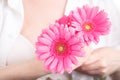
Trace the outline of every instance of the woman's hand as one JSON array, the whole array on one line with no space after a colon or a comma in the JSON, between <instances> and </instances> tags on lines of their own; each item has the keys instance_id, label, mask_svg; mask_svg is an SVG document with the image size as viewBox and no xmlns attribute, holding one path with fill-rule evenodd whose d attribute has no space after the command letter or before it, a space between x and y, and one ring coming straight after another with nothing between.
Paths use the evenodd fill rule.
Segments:
<instances>
[{"instance_id":1,"label":"woman's hand","mask_svg":"<svg viewBox=\"0 0 120 80\"><path fill-rule=\"evenodd\" d=\"M94 50L91 54L91 55L85 62L82 66L77 69L78 70L85 72L87 72L89 74L94 75L98 75L104 77L113 73L119 70L120 70L120 51L117 50L112 48L104 47L105 48L101 48Z\"/></svg>"},{"instance_id":2,"label":"woman's hand","mask_svg":"<svg viewBox=\"0 0 120 80\"><path fill-rule=\"evenodd\" d=\"M92 50L92 47L90 46L85 46L85 47L81 49L84 51L85 51L85 55L82 57L77 57L78 63L77 67L76 65L71 66L73 67L73 70L77 68L82 65L83 65L83 64L88 58L91 54Z\"/></svg>"}]
</instances>

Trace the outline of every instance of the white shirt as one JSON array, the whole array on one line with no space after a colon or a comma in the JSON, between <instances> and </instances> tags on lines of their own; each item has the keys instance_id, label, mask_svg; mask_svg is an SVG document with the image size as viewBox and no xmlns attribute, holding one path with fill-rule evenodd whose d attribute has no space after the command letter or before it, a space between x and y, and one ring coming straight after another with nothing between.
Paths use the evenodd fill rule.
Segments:
<instances>
[{"instance_id":1,"label":"white shirt","mask_svg":"<svg viewBox=\"0 0 120 80\"><path fill-rule=\"evenodd\" d=\"M9 52L11 48L11 47L15 41L16 37L18 36L20 31L21 31L23 20L24 15L23 12L23 7L22 0L0 0L0 66L5 66L6 64L6 58L9 53ZM70 13L69 12L77 7L81 7L86 4L97 6L101 7L99 8L101 9L105 9L105 10L108 14L111 21L112 22L111 31L109 35L101 38L99 44L96 46L99 47L106 46L119 47L120 43L120 26L119 28L120 22L120 11L119 0L110 0L112 1L108 0L68 0L68 1L65 12L66 15Z\"/></svg>"},{"instance_id":2,"label":"white shirt","mask_svg":"<svg viewBox=\"0 0 120 80\"><path fill-rule=\"evenodd\" d=\"M0 11L1 9L0 14L0 21L1 19L0 24L0 66L5 66L6 64L6 60L7 54L8 54L11 47L20 31L22 26L23 18L23 8L21 0L7 0L9 1L5 0L0 0Z\"/></svg>"}]
</instances>

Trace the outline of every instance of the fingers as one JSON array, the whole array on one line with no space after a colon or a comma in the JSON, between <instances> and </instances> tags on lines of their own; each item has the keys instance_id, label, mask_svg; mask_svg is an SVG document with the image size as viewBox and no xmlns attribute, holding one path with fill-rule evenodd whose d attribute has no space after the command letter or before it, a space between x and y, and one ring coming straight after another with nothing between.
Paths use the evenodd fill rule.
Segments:
<instances>
[{"instance_id":1,"label":"fingers","mask_svg":"<svg viewBox=\"0 0 120 80\"><path fill-rule=\"evenodd\" d=\"M94 63L100 59L102 58L98 55L100 54L98 54L93 51L86 61L87 62L84 62L85 65L88 64L86 65Z\"/></svg>"},{"instance_id":2,"label":"fingers","mask_svg":"<svg viewBox=\"0 0 120 80\"><path fill-rule=\"evenodd\" d=\"M105 60L101 59L98 60L96 59L92 61L89 61L91 62L87 64L87 63L81 66L81 70L91 75L98 75L104 77L106 76L108 71L107 70L108 68L105 62Z\"/></svg>"},{"instance_id":3,"label":"fingers","mask_svg":"<svg viewBox=\"0 0 120 80\"><path fill-rule=\"evenodd\" d=\"M96 59L93 63L87 64L82 65L81 69L85 71L89 71L96 70L104 68L106 68L107 65L106 65L105 61L97 60L96 62Z\"/></svg>"},{"instance_id":4,"label":"fingers","mask_svg":"<svg viewBox=\"0 0 120 80\"><path fill-rule=\"evenodd\" d=\"M100 55L99 53L98 55L99 51L98 53L95 49L91 54L92 55L88 57L88 58L84 63L81 68L83 69L81 70L84 70L89 71L98 69L106 67L105 61Z\"/></svg>"},{"instance_id":5,"label":"fingers","mask_svg":"<svg viewBox=\"0 0 120 80\"><path fill-rule=\"evenodd\" d=\"M99 75L101 70L97 69L99 70L95 69L97 70L93 70L86 72L92 75Z\"/></svg>"},{"instance_id":6,"label":"fingers","mask_svg":"<svg viewBox=\"0 0 120 80\"><path fill-rule=\"evenodd\" d=\"M108 70L107 72L108 67L106 67L106 64L104 62L100 61L96 61L95 63L83 66L82 67L81 69L85 72L92 75L96 75L104 77L108 75L107 74Z\"/></svg>"},{"instance_id":7,"label":"fingers","mask_svg":"<svg viewBox=\"0 0 120 80\"><path fill-rule=\"evenodd\" d=\"M117 59L118 61L118 56L114 56L114 50L113 50L106 48L102 48L94 50L91 54L83 64L80 68L79 66L79 70L80 70L87 73L92 75L96 75L103 76L103 77L109 75L113 73L117 70L118 70L119 65L115 63L116 61Z\"/></svg>"},{"instance_id":8,"label":"fingers","mask_svg":"<svg viewBox=\"0 0 120 80\"><path fill-rule=\"evenodd\" d=\"M89 57L85 63L81 66L81 70L91 75L98 75L103 77L106 76L106 72L107 66L106 61L103 59L105 58L103 58L98 54L96 52L92 52L91 56Z\"/></svg>"},{"instance_id":9,"label":"fingers","mask_svg":"<svg viewBox=\"0 0 120 80\"><path fill-rule=\"evenodd\" d=\"M105 69L97 69L95 70L94 70L87 72L88 74L95 75L103 77L107 76L106 72L108 71Z\"/></svg>"}]
</instances>

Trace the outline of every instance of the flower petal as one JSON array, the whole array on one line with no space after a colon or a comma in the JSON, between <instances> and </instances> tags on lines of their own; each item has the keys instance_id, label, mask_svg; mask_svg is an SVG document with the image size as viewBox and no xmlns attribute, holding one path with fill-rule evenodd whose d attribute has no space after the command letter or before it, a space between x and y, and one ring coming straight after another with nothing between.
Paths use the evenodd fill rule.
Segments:
<instances>
[{"instance_id":1,"label":"flower petal","mask_svg":"<svg viewBox=\"0 0 120 80\"><path fill-rule=\"evenodd\" d=\"M49 52L50 50L51 49L47 46L39 46L38 49L39 52Z\"/></svg>"},{"instance_id":2,"label":"flower petal","mask_svg":"<svg viewBox=\"0 0 120 80\"><path fill-rule=\"evenodd\" d=\"M53 41L51 37L47 34L42 34L43 37L49 39L47 40Z\"/></svg>"},{"instance_id":3,"label":"flower petal","mask_svg":"<svg viewBox=\"0 0 120 80\"><path fill-rule=\"evenodd\" d=\"M49 71L49 65L46 66L44 65L45 70L48 71Z\"/></svg>"},{"instance_id":4,"label":"flower petal","mask_svg":"<svg viewBox=\"0 0 120 80\"><path fill-rule=\"evenodd\" d=\"M68 45L73 45L79 43L79 39L75 37L74 37L70 39L68 43L70 44Z\"/></svg>"},{"instance_id":5,"label":"flower petal","mask_svg":"<svg viewBox=\"0 0 120 80\"><path fill-rule=\"evenodd\" d=\"M79 42L84 43L84 40L83 35L84 35L82 31L77 33L76 32L76 37L81 41Z\"/></svg>"},{"instance_id":6,"label":"flower petal","mask_svg":"<svg viewBox=\"0 0 120 80\"><path fill-rule=\"evenodd\" d=\"M74 65L78 65L78 59L77 61L76 57L70 55L69 58L70 56L71 61Z\"/></svg>"},{"instance_id":7,"label":"flower petal","mask_svg":"<svg viewBox=\"0 0 120 80\"><path fill-rule=\"evenodd\" d=\"M71 34L71 36L75 35L75 28L71 27L69 27L69 30Z\"/></svg>"},{"instance_id":8,"label":"flower petal","mask_svg":"<svg viewBox=\"0 0 120 80\"><path fill-rule=\"evenodd\" d=\"M81 31L82 29L80 26L82 25L76 22L77 21L72 21L72 26L74 26L76 31Z\"/></svg>"},{"instance_id":9,"label":"flower petal","mask_svg":"<svg viewBox=\"0 0 120 80\"><path fill-rule=\"evenodd\" d=\"M51 30L49 29L48 28L47 33L53 40L56 39L55 33Z\"/></svg>"},{"instance_id":10,"label":"flower petal","mask_svg":"<svg viewBox=\"0 0 120 80\"><path fill-rule=\"evenodd\" d=\"M63 68L64 70L63 65L63 60L61 60L58 62L57 71L60 72Z\"/></svg>"},{"instance_id":11,"label":"flower petal","mask_svg":"<svg viewBox=\"0 0 120 80\"><path fill-rule=\"evenodd\" d=\"M90 7L87 5L83 6L83 9L85 9L88 20L91 12L91 11Z\"/></svg>"},{"instance_id":12,"label":"flower petal","mask_svg":"<svg viewBox=\"0 0 120 80\"><path fill-rule=\"evenodd\" d=\"M52 25L50 29L58 36L59 34L58 26L57 28L55 24L53 27Z\"/></svg>"},{"instance_id":13,"label":"flower petal","mask_svg":"<svg viewBox=\"0 0 120 80\"><path fill-rule=\"evenodd\" d=\"M86 17L86 13L84 9L83 8L79 9L81 8L78 8L79 15L80 15L83 21L85 21L87 16Z\"/></svg>"},{"instance_id":14,"label":"flower petal","mask_svg":"<svg viewBox=\"0 0 120 80\"><path fill-rule=\"evenodd\" d=\"M53 55L52 57L51 55L49 58L45 60L45 66L47 66L51 64L51 63L54 59Z\"/></svg>"},{"instance_id":15,"label":"flower petal","mask_svg":"<svg viewBox=\"0 0 120 80\"><path fill-rule=\"evenodd\" d=\"M49 40L45 38L41 37L40 39L39 37L39 41L44 44L47 45L51 45L52 42Z\"/></svg>"},{"instance_id":16,"label":"flower petal","mask_svg":"<svg viewBox=\"0 0 120 80\"><path fill-rule=\"evenodd\" d=\"M62 74L64 73L64 69L63 69L57 73Z\"/></svg>"},{"instance_id":17,"label":"flower petal","mask_svg":"<svg viewBox=\"0 0 120 80\"><path fill-rule=\"evenodd\" d=\"M99 41L99 37L96 36L96 38L95 36L93 41L96 45Z\"/></svg>"},{"instance_id":18,"label":"flower petal","mask_svg":"<svg viewBox=\"0 0 120 80\"><path fill-rule=\"evenodd\" d=\"M73 45L72 47L71 45L71 50L76 51L80 51L81 49L81 45Z\"/></svg>"},{"instance_id":19,"label":"flower petal","mask_svg":"<svg viewBox=\"0 0 120 80\"><path fill-rule=\"evenodd\" d=\"M79 14L77 9L73 11L73 16L75 20L81 24L82 24L83 21L80 15Z\"/></svg>"},{"instance_id":20,"label":"flower petal","mask_svg":"<svg viewBox=\"0 0 120 80\"><path fill-rule=\"evenodd\" d=\"M51 53L50 55L50 52L46 52L48 53L43 53L37 57L41 60L48 59L46 58L50 57Z\"/></svg>"},{"instance_id":21,"label":"flower petal","mask_svg":"<svg viewBox=\"0 0 120 80\"><path fill-rule=\"evenodd\" d=\"M88 37L90 41L93 41L94 38L92 34L91 35L90 33Z\"/></svg>"},{"instance_id":22,"label":"flower petal","mask_svg":"<svg viewBox=\"0 0 120 80\"><path fill-rule=\"evenodd\" d=\"M64 67L67 72L70 73L72 72L71 60L67 57L65 58L64 59Z\"/></svg>"},{"instance_id":23,"label":"flower petal","mask_svg":"<svg viewBox=\"0 0 120 80\"><path fill-rule=\"evenodd\" d=\"M68 33L65 33L65 40L68 41L71 37L70 32L66 32Z\"/></svg>"},{"instance_id":24,"label":"flower petal","mask_svg":"<svg viewBox=\"0 0 120 80\"><path fill-rule=\"evenodd\" d=\"M60 34L60 38L63 38L64 36L64 25L62 24L59 29Z\"/></svg>"},{"instance_id":25,"label":"flower petal","mask_svg":"<svg viewBox=\"0 0 120 80\"><path fill-rule=\"evenodd\" d=\"M91 10L91 16L90 14L89 18L92 19L97 15L99 8L97 7L93 7Z\"/></svg>"},{"instance_id":26,"label":"flower petal","mask_svg":"<svg viewBox=\"0 0 120 80\"><path fill-rule=\"evenodd\" d=\"M71 51L71 55L77 56L80 57L84 57L85 53L86 52L80 51Z\"/></svg>"},{"instance_id":27,"label":"flower petal","mask_svg":"<svg viewBox=\"0 0 120 80\"><path fill-rule=\"evenodd\" d=\"M84 40L86 41L90 40L88 38L88 35L86 34L84 34Z\"/></svg>"},{"instance_id":28,"label":"flower petal","mask_svg":"<svg viewBox=\"0 0 120 80\"><path fill-rule=\"evenodd\" d=\"M50 68L52 70L56 68L57 68L58 60L56 57L52 62Z\"/></svg>"},{"instance_id":29,"label":"flower petal","mask_svg":"<svg viewBox=\"0 0 120 80\"><path fill-rule=\"evenodd\" d=\"M103 22L107 19L107 15L103 10L101 11L94 17L93 21L98 24Z\"/></svg>"}]
</instances>

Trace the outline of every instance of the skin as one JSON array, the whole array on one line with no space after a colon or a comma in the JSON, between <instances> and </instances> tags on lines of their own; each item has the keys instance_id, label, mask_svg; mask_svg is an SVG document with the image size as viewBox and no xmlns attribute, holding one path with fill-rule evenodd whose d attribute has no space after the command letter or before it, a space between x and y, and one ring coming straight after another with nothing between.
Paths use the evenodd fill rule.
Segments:
<instances>
[{"instance_id":1,"label":"skin","mask_svg":"<svg viewBox=\"0 0 120 80\"><path fill-rule=\"evenodd\" d=\"M48 27L50 24L55 22L55 20L56 20L63 16L64 13L67 0L23 0L24 12L24 19L23 26L21 32L21 34L25 37L34 45L36 41L37 37L41 32L41 30L42 30Z\"/></svg>"},{"instance_id":2,"label":"skin","mask_svg":"<svg viewBox=\"0 0 120 80\"><path fill-rule=\"evenodd\" d=\"M83 63L83 65L76 69L79 71L82 71L87 73L91 75L95 75L104 77L110 75L111 75L112 78L116 78L115 77L118 79L114 79L112 80L116 80L120 79L120 77L119 78L118 74L120 75L120 50L114 49L115 48L106 47L102 47L104 48L99 48L95 50L93 50L91 54L87 60Z\"/></svg>"},{"instance_id":3,"label":"skin","mask_svg":"<svg viewBox=\"0 0 120 80\"><path fill-rule=\"evenodd\" d=\"M21 34L25 37L34 45L36 41L37 37L40 33L42 29L46 28L49 24L54 22L54 21L62 16L65 10L64 11L66 3L67 0L23 0L24 14L24 20L21 32ZM19 62L21 63L9 64L9 65L5 67L1 67L0 70L0 80L35 80L37 78L49 73L49 72L46 71L42 68L44 68L43 63L44 62L39 61L35 58L32 59L27 61Z\"/></svg>"},{"instance_id":4,"label":"skin","mask_svg":"<svg viewBox=\"0 0 120 80\"><path fill-rule=\"evenodd\" d=\"M23 63L19 64L10 65L6 67L2 67L0 70L0 80L34 80L39 77L40 77L49 73L50 72L45 71L44 69L43 62L39 61L35 59L32 59Z\"/></svg>"}]
</instances>

